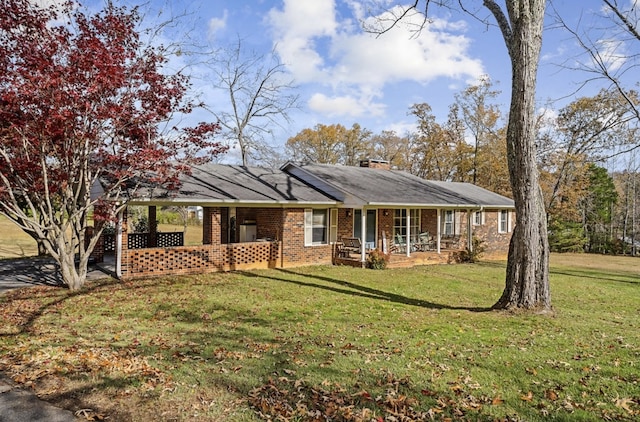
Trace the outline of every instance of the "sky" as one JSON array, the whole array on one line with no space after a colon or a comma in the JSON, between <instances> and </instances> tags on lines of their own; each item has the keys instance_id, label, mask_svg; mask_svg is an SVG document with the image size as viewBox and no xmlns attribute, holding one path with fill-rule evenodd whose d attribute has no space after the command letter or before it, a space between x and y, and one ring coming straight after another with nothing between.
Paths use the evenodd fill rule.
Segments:
<instances>
[{"instance_id":1,"label":"sky","mask_svg":"<svg viewBox=\"0 0 640 422\"><path fill-rule=\"evenodd\" d=\"M502 35L480 0L467 2L475 17L452 10L432 8L430 20L418 34L413 26L402 24L379 36L363 31L363 23L375 23L381 15L372 6L374 0L154 0L145 2L151 20L158 11L164 16L180 16L179 23L167 37L178 39L182 36L215 48L227 46L241 39L245 49L264 54L275 51L295 85L300 98L300 109L290 113L292 122L274 129L274 143L280 148L288 138L302 130L320 124L341 124L349 128L355 123L375 133L391 129L401 136L415 128L415 120L408 112L415 103L429 103L438 122L445 122L449 106L455 101L455 95L487 74L500 94L495 101L506 114L510 99L510 63ZM574 38L558 29L549 18L546 23L539 72L537 97L540 111L547 107L551 113L579 96L593 95L603 86L595 81L578 90L589 75L565 69L583 58ZM597 28L602 1L598 0L553 0L553 6L571 27ZM212 84L213 74L202 66L194 72L194 85L210 109L220 110L230 107L227 97ZM389 0L376 0L391 6L402 3ZM137 4L137 0L122 0L120 4ZM198 119L207 119L207 113L199 113ZM419 22L409 19L406 23Z\"/></svg>"}]
</instances>

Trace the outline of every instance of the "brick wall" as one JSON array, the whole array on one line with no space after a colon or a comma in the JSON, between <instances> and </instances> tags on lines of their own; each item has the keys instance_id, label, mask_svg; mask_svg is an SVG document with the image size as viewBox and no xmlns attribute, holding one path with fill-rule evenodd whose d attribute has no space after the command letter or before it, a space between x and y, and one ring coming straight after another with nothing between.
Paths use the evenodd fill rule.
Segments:
<instances>
[{"instance_id":1,"label":"brick wall","mask_svg":"<svg viewBox=\"0 0 640 422\"><path fill-rule=\"evenodd\" d=\"M377 241L377 245L378 249L382 249L383 241L383 231L387 240L387 248L391 247L393 243L393 223L394 209L378 209L378 226Z\"/></svg>"},{"instance_id":2,"label":"brick wall","mask_svg":"<svg viewBox=\"0 0 640 422\"><path fill-rule=\"evenodd\" d=\"M104 262L105 246L104 235L105 234L101 233L90 255L91 259L92 257L95 262ZM92 226L88 226L86 230L85 237L85 250L89 244L94 232L94 228Z\"/></svg>"},{"instance_id":3,"label":"brick wall","mask_svg":"<svg viewBox=\"0 0 640 422\"><path fill-rule=\"evenodd\" d=\"M237 225L250 223L251 222L256 222L257 218L257 209L253 208L242 208L238 207L240 208L236 208L236 217Z\"/></svg>"},{"instance_id":4,"label":"brick wall","mask_svg":"<svg viewBox=\"0 0 640 422\"><path fill-rule=\"evenodd\" d=\"M203 207L203 244L205 245L222 243L222 210L218 207Z\"/></svg>"},{"instance_id":5,"label":"brick wall","mask_svg":"<svg viewBox=\"0 0 640 422\"><path fill-rule=\"evenodd\" d=\"M338 216L337 239L339 240L345 237L353 237L353 209L338 209Z\"/></svg>"},{"instance_id":6,"label":"brick wall","mask_svg":"<svg viewBox=\"0 0 640 422\"><path fill-rule=\"evenodd\" d=\"M283 267L308 265L317 264L331 264L332 260L332 245L324 245L304 246L304 208L292 208L283 210L283 237L282 260Z\"/></svg>"},{"instance_id":7,"label":"brick wall","mask_svg":"<svg viewBox=\"0 0 640 422\"><path fill-rule=\"evenodd\" d=\"M507 233L499 233L498 229L499 219L499 210L494 209L484 211L484 224L479 226L474 224L473 229L474 236L483 241L485 250L483 257L499 259L507 257L510 242L515 221L515 213L510 210L510 216L511 230Z\"/></svg>"},{"instance_id":8,"label":"brick wall","mask_svg":"<svg viewBox=\"0 0 640 422\"><path fill-rule=\"evenodd\" d=\"M272 208L240 209L241 220L255 219L259 238L268 238L274 241L238 243L226 243L229 208L205 207L203 214L203 245L161 248L127 249L126 216L123 223L122 277L129 278L162 275L202 273L243 269L289 267L317 264L332 264L332 245L304 246L304 208ZM498 233L499 210L486 210L484 224L479 226L473 226L474 235L484 241L485 257L502 257L507 255L511 233ZM393 239L393 210L379 209L378 214L377 246L381 247L383 230L390 247ZM353 236L353 210L339 209L338 238ZM435 236L437 232L437 215L435 210L421 210L421 232L427 231ZM467 212L460 213L460 241L457 247L465 248L467 239ZM511 213L511 228L514 223L514 213ZM346 216L350 210L351 216Z\"/></svg>"},{"instance_id":9,"label":"brick wall","mask_svg":"<svg viewBox=\"0 0 640 422\"><path fill-rule=\"evenodd\" d=\"M332 245L304 246L304 208L291 209L269 208L253 209L241 208L239 222L255 218L258 231L257 238L269 238L277 241L234 243L225 243L227 230L223 228L228 217L228 208L207 207L203 208L203 245L162 248L128 249L124 245L121 263L123 279L176 274L188 274L247 269L287 267L316 264L332 264ZM125 231L123 240L128 239Z\"/></svg>"},{"instance_id":10,"label":"brick wall","mask_svg":"<svg viewBox=\"0 0 640 422\"><path fill-rule=\"evenodd\" d=\"M256 210L255 216L257 233L257 238L261 239L282 240L283 224L284 213L283 209L261 208Z\"/></svg>"},{"instance_id":11,"label":"brick wall","mask_svg":"<svg viewBox=\"0 0 640 422\"><path fill-rule=\"evenodd\" d=\"M122 279L128 279L153 276L178 275L254 269L274 268L279 267L281 242L252 242L244 243L192 246L165 248L154 248L130 250L123 250L122 264Z\"/></svg>"},{"instance_id":12,"label":"brick wall","mask_svg":"<svg viewBox=\"0 0 640 422\"><path fill-rule=\"evenodd\" d=\"M437 236L437 210L433 209L423 209L421 212L421 221L420 225L421 229L421 232L427 232L433 237Z\"/></svg>"}]
</instances>

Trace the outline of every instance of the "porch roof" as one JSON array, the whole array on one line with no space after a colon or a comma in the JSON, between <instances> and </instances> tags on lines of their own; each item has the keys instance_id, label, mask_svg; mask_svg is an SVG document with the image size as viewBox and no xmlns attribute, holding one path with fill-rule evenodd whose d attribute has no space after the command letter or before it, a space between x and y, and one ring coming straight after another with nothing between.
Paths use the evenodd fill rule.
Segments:
<instances>
[{"instance_id":1,"label":"porch roof","mask_svg":"<svg viewBox=\"0 0 640 422\"><path fill-rule=\"evenodd\" d=\"M468 183L439 182L429 181L402 171L348 166L288 163L283 166L283 170L290 173L334 197L348 206L358 207L363 206L410 207L415 206L424 207L457 208L482 207L513 208L514 204L511 199Z\"/></svg>"},{"instance_id":2,"label":"porch roof","mask_svg":"<svg viewBox=\"0 0 640 422\"><path fill-rule=\"evenodd\" d=\"M337 200L304 183L286 172L259 167L245 167L232 165L214 164L207 164L202 166L194 167L191 175L183 175L181 179L182 185L178 191L154 190L145 194L139 199L131 200L132 204L141 203L195 205L220 204L229 204L265 206L272 205L300 205L311 206L315 205L336 206Z\"/></svg>"}]
</instances>

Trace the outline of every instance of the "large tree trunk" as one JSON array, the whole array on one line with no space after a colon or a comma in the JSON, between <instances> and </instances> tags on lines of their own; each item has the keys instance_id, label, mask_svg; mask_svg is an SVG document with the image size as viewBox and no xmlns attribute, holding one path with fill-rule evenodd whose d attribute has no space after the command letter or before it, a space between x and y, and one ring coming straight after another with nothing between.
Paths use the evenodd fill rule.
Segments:
<instances>
[{"instance_id":1,"label":"large tree trunk","mask_svg":"<svg viewBox=\"0 0 640 422\"><path fill-rule=\"evenodd\" d=\"M535 99L537 71L542 40L542 27L546 0L507 1L509 20L499 11L496 3L490 0L485 0L485 5L494 13L502 30L512 63L512 92L509 121L507 132L507 149L510 178L516 210L517 219L510 245L506 275L506 285L502 296L493 307L499 309L512 309L516 308L546 311L551 308L549 281L549 252L546 215L540 183L536 159L535 134Z\"/></svg>"}]
</instances>

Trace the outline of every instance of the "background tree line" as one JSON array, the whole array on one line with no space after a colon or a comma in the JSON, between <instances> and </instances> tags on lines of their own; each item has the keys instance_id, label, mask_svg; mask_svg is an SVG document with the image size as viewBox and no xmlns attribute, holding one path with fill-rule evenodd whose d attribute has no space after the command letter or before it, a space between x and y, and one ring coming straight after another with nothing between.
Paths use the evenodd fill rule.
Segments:
<instances>
[{"instance_id":1,"label":"background tree line","mask_svg":"<svg viewBox=\"0 0 640 422\"><path fill-rule=\"evenodd\" d=\"M554 114L540 113L537 122L538 163L549 226L550 250L562 252L635 253L634 242L640 241L639 218L638 168L633 151L624 155L625 160L612 160L618 151L637 145L637 120L632 118L624 104L627 100L614 90L604 90L591 97L580 97ZM375 134L355 123L349 128L339 124L321 124L303 130L287 140L285 155L293 160L328 164L357 165L361 159L374 158L389 161L393 168L405 171L425 179L472 183L506 196L511 196L506 149L506 118L495 101L499 93L488 78L482 78L478 84L469 86L457 94L445 122L439 122L428 103L413 104L408 113L416 118L416 131L401 135L391 130Z\"/></svg>"}]
</instances>

